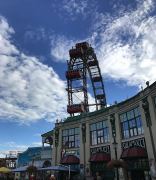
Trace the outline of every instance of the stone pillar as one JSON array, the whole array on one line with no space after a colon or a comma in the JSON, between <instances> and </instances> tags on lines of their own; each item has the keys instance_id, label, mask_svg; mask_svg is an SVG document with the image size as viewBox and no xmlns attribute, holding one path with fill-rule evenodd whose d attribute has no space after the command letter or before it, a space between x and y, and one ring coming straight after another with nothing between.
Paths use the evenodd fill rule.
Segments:
<instances>
[{"instance_id":1,"label":"stone pillar","mask_svg":"<svg viewBox=\"0 0 156 180\"><path fill-rule=\"evenodd\" d=\"M122 152L122 146L121 148L122 140L121 129L120 122L120 118L118 113L115 113L115 117L116 121L115 120L116 132L116 142L118 143L117 148L117 159L119 160L121 156ZM127 174L127 170L123 168L118 168L119 176L119 180L128 180Z\"/></svg>"},{"instance_id":2,"label":"stone pillar","mask_svg":"<svg viewBox=\"0 0 156 180\"><path fill-rule=\"evenodd\" d=\"M86 124L86 136L85 151L86 154L85 157L86 158L85 161L86 162L85 167L86 167L85 170L87 170L86 173L86 175L90 175L90 161L89 163L90 155L90 129L88 121ZM89 169L89 173L88 171Z\"/></svg>"},{"instance_id":3,"label":"stone pillar","mask_svg":"<svg viewBox=\"0 0 156 180\"><path fill-rule=\"evenodd\" d=\"M156 106L154 104L154 100L151 95L148 96L149 108L150 106L149 110L151 117L152 127L151 125L154 140L156 139ZM154 143L156 149L156 141L154 141Z\"/></svg>"},{"instance_id":4,"label":"stone pillar","mask_svg":"<svg viewBox=\"0 0 156 180\"><path fill-rule=\"evenodd\" d=\"M62 131L63 130L59 129L59 141L57 149L57 164L60 164L61 160L62 144Z\"/></svg>"},{"instance_id":5,"label":"stone pillar","mask_svg":"<svg viewBox=\"0 0 156 180\"><path fill-rule=\"evenodd\" d=\"M110 116L108 116L108 124L109 130L110 144L110 151L111 159L115 159L115 155L112 143L113 143L113 141L112 130L110 120Z\"/></svg>"},{"instance_id":6,"label":"stone pillar","mask_svg":"<svg viewBox=\"0 0 156 180\"><path fill-rule=\"evenodd\" d=\"M60 151L57 151L60 149L59 144L60 146L59 142L60 130L57 126L54 130L54 143L52 144L54 144L52 153L52 157L53 163L51 164L56 165L58 164L59 156Z\"/></svg>"},{"instance_id":7,"label":"stone pillar","mask_svg":"<svg viewBox=\"0 0 156 180\"><path fill-rule=\"evenodd\" d=\"M87 122L83 121L80 126L80 173L84 175L85 175L85 171L86 159L86 123Z\"/></svg>"},{"instance_id":8,"label":"stone pillar","mask_svg":"<svg viewBox=\"0 0 156 180\"><path fill-rule=\"evenodd\" d=\"M141 100L139 104L141 116L144 132L144 135L146 143L147 150L148 156L149 159L153 159L154 157L152 146L150 135L149 128L148 129L145 115L144 110L142 106L142 102Z\"/></svg>"},{"instance_id":9,"label":"stone pillar","mask_svg":"<svg viewBox=\"0 0 156 180\"><path fill-rule=\"evenodd\" d=\"M110 111L109 122L108 121L109 126L110 140L111 154L111 158L114 159L115 159L115 152L114 148L112 144L114 140L113 134L112 131L112 126L110 120L110 118L111 114L114 114L115 122L115 128L114 126L115 130L115 137L117 145L117 159L121 159L120 158L122 152L121 147L121 141L122 137L121 136L121 132L120 121L118 113L112 113Z\"/></svg>"},{"instance_id":10,"label":"stone pillar","mask_svg":"<svg viewBox=\"0 0 156 180\"><path fill-rule=\"evenodd\" d=\"M79 125L80 131L80 164L83 164L84 162L84 154L83 156L84 152L83 146L82 135L81 124Z\"/></svg>"},{"instance_id":11,"label":"stone pillar","mask_svg":"<svg viewBox=\"0 0 156 180\"><path fill-rule=\"evenodd\" d=\"M55 139L55 132L53 136L54 141L53 142L52 155L52 166L54 166L56 161L56 155L55 157L56 153Z\"/></svg>"},{"instance_id":12,"label":"stone pillar","mask_svg":"<svg viewBox=\"0 0 156 180\"><path fill-rule=\"evenodd\" d=\"M121 145L122 136L121 138L121 130L120 121L119 114L117 113L115 113L115 117L116 121L115 120L116 132L116 142L118 143L117 148L117 156L119 160L122 152Z\"/></svg>"}]
</instances>

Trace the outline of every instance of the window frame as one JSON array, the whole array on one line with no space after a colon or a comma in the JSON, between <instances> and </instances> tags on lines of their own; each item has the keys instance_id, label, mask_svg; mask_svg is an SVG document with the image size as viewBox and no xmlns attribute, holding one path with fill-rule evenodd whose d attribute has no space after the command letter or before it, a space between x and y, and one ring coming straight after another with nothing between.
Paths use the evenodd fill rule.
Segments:
<instances>
[{"instance_id":1,"label":"window frame","mask_svg":"<svg viewBox=\"0 0 156 180\"><path fill-rule=\"evenodd\" d=\"M67 149L78 148L80 147L80 128L78 127L72 127L74 128L66 129L62 130L62 146ZM66 132L66 133L63 132L67 131Z\"/></svg>"},{"instance_id":2,"label":"window frame","mask_svg":"<svg viewBox=\"0 0 156 180\"><path fill-rule=\"evenodd\" d=\"M141 114L139 108L139 106L138 106L134 108L129 110L129 111L124 112L124 113L119 114L120 125L121 129L121 133L122 139L126 139L137 136L144 134L144 131L142 121ZM127 124L127 128L124 128L124 124ZM132 114L132 116L128 116L131 112Z\"/></svg>"},{"instance_id":3,"label":"window frame","mask_svg":"<svg viewBox=\"0 0 156 180\"><path fill-rule=\"evenodd\" d=\"M90 145L93 146L101 144L105 144L110 142L109 128L108 124L108 120L102 120L104 121L100 121L90 124ZM105 132L107 132L107 136L105 136ZM100 124L102 124L101 128L100 125ZM106 139L104 138L107 137Z\"/></svg>"}]
</instances>

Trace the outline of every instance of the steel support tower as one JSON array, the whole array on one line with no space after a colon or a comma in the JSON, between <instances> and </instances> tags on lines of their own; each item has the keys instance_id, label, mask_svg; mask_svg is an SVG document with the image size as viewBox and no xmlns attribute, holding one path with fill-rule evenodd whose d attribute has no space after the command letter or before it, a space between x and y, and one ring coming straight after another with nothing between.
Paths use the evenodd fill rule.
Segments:
<instances>
[{"instance_id":1,"label":"steel support tower","mask_svg":"<svg viewBox=\"0 0 156 180\"><path fill-rule=\"evenodd\" d=\"M98 61L95 53L93 48L86 42L81 42L83 43L77 43L74 48L70 49L69 52L70 59L67 63L68 68L66 72L67 84L68 99L67 112L72 116L77 113L88 112L89 112L89 106L96 106L96 110L97 110L103 107L106 107L106 99L105 95L104 86ZM88 101L88 94L87 79L90 78L91 83L95 100L95 104L89 104ZM81 98L83 99L80 103L74 102L74 95L76 96L77 93L81 93Z\"/></svg>"}]
</instances>

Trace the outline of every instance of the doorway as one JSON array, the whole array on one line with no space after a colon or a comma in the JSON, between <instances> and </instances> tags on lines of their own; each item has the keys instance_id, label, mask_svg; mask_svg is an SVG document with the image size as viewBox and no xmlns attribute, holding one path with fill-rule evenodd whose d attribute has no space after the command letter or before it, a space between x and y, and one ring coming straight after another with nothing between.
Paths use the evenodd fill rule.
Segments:
<instances>
[{"instance_id":1,"label":"doorway","mask_svg":"<svg viewBox=\"0 0 156 180\"><path fill-rule=\"evenodd\" d=\"M131 179L134 180L145 180L145 178L144 171L142 170L132 170L131 173Z\"/></svg>"}]
</instances>

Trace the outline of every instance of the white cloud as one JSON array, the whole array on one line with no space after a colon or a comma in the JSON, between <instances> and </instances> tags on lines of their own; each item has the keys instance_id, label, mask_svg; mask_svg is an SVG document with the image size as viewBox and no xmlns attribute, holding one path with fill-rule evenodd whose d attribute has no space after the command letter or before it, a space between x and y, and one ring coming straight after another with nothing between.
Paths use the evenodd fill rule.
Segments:
<instances>
[{"instance_id":1,"label":"white cloud","mask_svg":"<svg viewBox=\"0 0 156 180\"><path fill-rule=\"evenodd\" d=\"M8 24L6 20L2 17L0 17L0 72L0 119L4 119L8 120L17 121L21 123L27 123L38 120L43 118L53 122L56 116L66 117L66 99L65 82L61 80L52 67L42 64L36 57L28 56L19 51L16 47L11 41L11 37L14 31Z\"/></svg>"},{"instance_id":2,"label":"white cloud","mask_svg":"<svg viewBox=\"0 0 156 180\"><path fill-rule=\"evenodd\" d=\"M42 27L38 28L35 28L37 29L31 28L30 28L27 30L26 31L24 35L24 40L27 41L31 40L32 41L41 41L48 40L50 35L50 33L51 33L53 32L48 33L50 32L46 32L46 29Z\"/></svg>"},{"instance_id":3,"label":"white cloud","mask_svg":"<svg viewBox=\"0 0 156 180\"><path fill-rule=\"evenodd\" d=\"M83 0L64 0L63 3L63 7L65 11L67 11L71 17L77 14L84 14L86 9L87 9L88 5L88 1L86 0L81 1Z\"/></svg>"},{"instance_id":4,"label":"white cloud","mask_svg":"<svg viewBox=\"0 0 156 180\"><path fill-rule=\"evenodd\" d=\"M0 157L2 158L6 157L6 155L14 154L15 156L20 152L21 152L25 151L28 147L28 145L20 144L15 143L14 141L9 141L11 142L6 142L2 144L0 144L1 149L0 153Z\"/></svg>"},{"instance_id":5,"label":"white cloud","mask_svg":"<svg viewBox=\"0 0 156 180\"><path fill-rule=\"evenodd\" d=\"M98 19L98 15L96 15L96 20L97 22L94 27L94 30L97 35L96 37L99 41L96 43L96 48L97 56L100 62L101 71L104 77L111 78L117 80L123 80L130 85L145 85L145 83L148 79L152 84L156 79L156 73L155 75L156 67L156 53L155 49L156 45L156 38L152 38L156 36L156 16L150 16L150 12L154 9L154 2L151 0L147 0L142 3L138 3L137 9L133 11L122 13L119 17L115 17L114 19L108 17L107 21L105 21L105 16L100 14L99 15L99 21Z\"/></svg>"},{"instance_id":6,"label":"white cloud","mask_svg":"<svg viewBox=\"0 0 156 180\"><path fill-rule=\"evenodd\" d=\"M15 156L19 153L27 150L29 146L30 147L41 147L42 145L42 143L40 142L33 142L30 144L29 145L25 144L17 144L16 142L12 141L9 141L11 142L6 142L2 144L0 144L1 149L0 154L0 158L6 157L6 155L11 155L11 154Z\"/></svg>"},{"instance_id":7,"label":"white cloud","mask_svg":"<svg viewBox=\"0 0 156 180\"><path fill-rule=\"evenodd\" d=\"M99 62L102 74L104 78L110 78L117 81L119 80L123 80L129 85L134 85L136 86L145 85L145 82L149 80L151 84L156 80L156 53L155 49L156 45L156 38L152 38L156 36L156 16L151 16L150 14L154 8L155 3L151 0L143 0L142 3L138 1L136 9L126 12L122 9L118 16L116 17L103 13L95 13L95 20L93 24L92 34L88 37L83 40L75 40L69 39L63 36L58 36L52 41L52 45L51 54L55 57L56 61L60 61L64 62L64 60L69 59L68 50L77 42L85 41L89 41L95 49Z\"/></svg>"},{"instance_id":8,"label":"white cloud","mask_svg":"<svg viewBox=\"0 0 156 180\"><path fill-rule=\"evenodd\" d=\"M70 59L69 58L69 49L73 48L71 47L74 46L76 41L72 40L69 39L64 36L59 35L57 36L52 36L51 41L51 54L55 61L66 62L66 60Z\"/></svg>"},{"instance_id":9,"label":"white cloud","mask_svg":"<svg viewBox=\"0 0 156 180\"><path fill-rule=\"evenodd\" d=\"M16 157L18 153L20 153L24 151L11 150L13 151L7 150L2 150L4 151L0 151L0 158L5 158L5 157L10 155L12 157ZM9 154L12 152L13 152L13 154Z\"/></svg>"},{"instance_id":10,"label":"white cloud","mask_svg":"<svg viewBox=\"0 0 156 180\"><path fill-rule=\"evenodd\" d=\"M79 20L80 17L83 20L89 16L87 15L90 15L94 14L95 10L96 10L96 6L97 2L93 0L61 0L58 4L57 0L53 0L52 7L54 12L56 12L59 17L62 18L63 18L64 21L72 21Z\"/></svg>"},{"instance_id":11,"label":"white cloud","mask_svg":"<svg viewBox=\"0 0 156 180\"><path fill-rule=\"evenodd\" d=\"M80 39L68 38L67 37L62 35L58 35L54 36L54 34L51 38L51 55L54 61L59 62L65 62L65 64L67 59L68 61L70 57L69 56L69 50L73 48L75 48L75 44L81 42L87 41L88 43L93 45L96 37L97 37L97 33L93 33L91 37L88 37L84 39Z\"/></svg>"},{"instance_id":12,"label":"white cloud","mask_svg":"<svg viewBox=\"0 0 156 180\"><path fill-rule=\"evenodd\" d=\"M18 51L15 46L13 46L9 40L12 33L14 33L14 30L10 27L9 26L6 20L5 18L4 20L4 18L0 16L0 31L1 29L0 36L0 54L9 55L14 54L18 54Z\"/></svg>"},{"instance_id":13,"label":"white cloud","mask_svg":"<svg viewBox=\"0 0 156 180\"><path fill-rule=\"evenodd\" d=\"M41 147L42 146L42 142L33 142L31 146L32 148L32 146L37 147Z\"/></svg>"},{"instance_id":14,"label":"white cloud","mask_svg":"<svg viewBox=\"0 0 156 180\"><path fill-rule=\"evenodd\" d=\"M5 142L7 143L0 144L1 147L7 147L8 149L12 149L10 148L15 149L19 149L21 151L26 149L27 148L29 147L26 145L21 144L17 144L13 141L9 141L11 142Z\"/></svg>"},{"instance_id":15,"label":"white cloud","mask_svg":"<svg viewBox=\"0 0 156 180\"><path fill-rule=\"evenodd\" d=\"M37 133L35 134L34 135L34 136L41 137L41 133Z\"/></svg>"}]
</instances>

